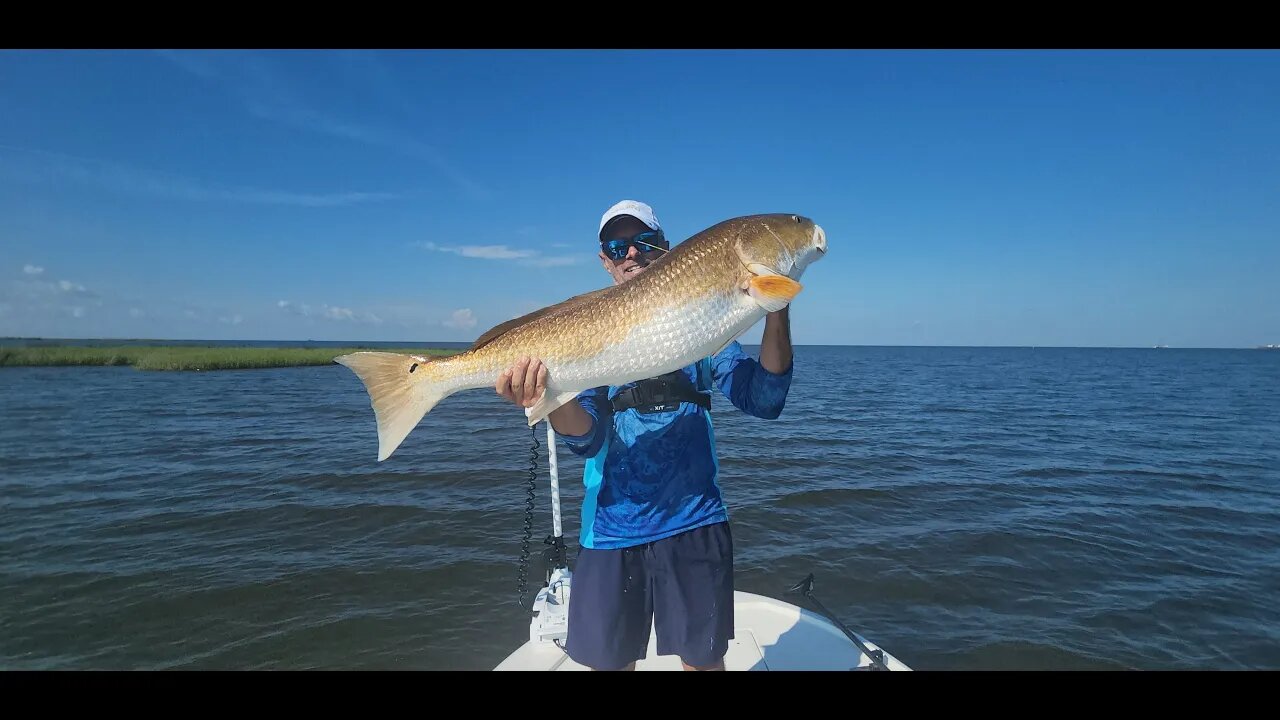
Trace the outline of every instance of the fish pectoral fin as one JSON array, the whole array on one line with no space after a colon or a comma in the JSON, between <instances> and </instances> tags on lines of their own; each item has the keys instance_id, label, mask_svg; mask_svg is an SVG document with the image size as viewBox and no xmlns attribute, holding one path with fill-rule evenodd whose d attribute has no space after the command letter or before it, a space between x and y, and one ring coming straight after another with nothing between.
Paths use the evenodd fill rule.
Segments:
<instances>
[{"instance_id":1,"label":"fish pectoral fin","mask_svg":"<svg viewBox=\"0 0 1280 720\"><path fill-rule=\"evenodd\" d=\"M552 412L566 403L575 399L579 393L574 391L555 393L548 389L537 403L525 410L528 420L528 426L531 427L542 421Z\"/></svg>"},{"instance_id":2,"label":"fish pectoral fin","mask_svg":"<svg viewBox=\"0 0 1280 720\"><path fill-rule=\"evenodd\" d=\"M782 275L758 275L750 279L748 292L758 305L768 312L775 312L784 309L802 289L802 285L794 280Z\"/></svg>"}]
</instances>

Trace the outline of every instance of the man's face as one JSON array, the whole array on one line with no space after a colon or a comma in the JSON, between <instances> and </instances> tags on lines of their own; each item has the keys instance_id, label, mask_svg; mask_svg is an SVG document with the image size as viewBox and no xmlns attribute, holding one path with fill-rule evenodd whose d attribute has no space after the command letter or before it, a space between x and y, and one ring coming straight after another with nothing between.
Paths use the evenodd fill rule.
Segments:
<instances>
[{"instance_id":1,"label":"man's face","mask_svg":"<svg viewBox=\"0 0 1280 720\"><path fill-rule=\"evenodd\" d=\"M664 253L660 250L639 251L635 245L627 248L627 254L622 260L614 260L602 251L598 254L604 268L614 279L615 284L620 284L638 275L646 269L648 265ZM621 216L610 224L604 237L605 242L617 238L630 238L640 233L652 230L641 221L631 216Z\"/></svg>"}]
</instances>

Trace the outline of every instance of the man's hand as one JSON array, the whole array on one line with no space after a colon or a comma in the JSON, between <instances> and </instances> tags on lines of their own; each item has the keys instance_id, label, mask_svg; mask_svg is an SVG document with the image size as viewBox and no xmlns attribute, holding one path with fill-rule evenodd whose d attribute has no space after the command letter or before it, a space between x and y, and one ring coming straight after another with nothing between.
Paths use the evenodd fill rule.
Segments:
<instances>
[{"instance_id":1,"label":"man's hand","mask_svg":"<svg viewBox=\"0 0 1280 720\"><path fill-rule=\"evenodd\" d=\"M548 370L540 359L525 356L500 374L495 384L496 394L521 407L528 408L536 404L545 393L548 379ZM576 402L570 401L551 412L547 418L556 432L573 436L583 436L592 430L593 418Z\"/></svg>"},{"instance_id":2,"label":"man's hand","mask_svg":"<svg viewBox=\"0 0 1280 720\"><path fill-rule=\"evenodd\" d=\"M548 370L540 359L525 356L499 375L495 388L498 395L524 408L532 407L540 400L546 389Z\"/></svg>"}]
</instances>

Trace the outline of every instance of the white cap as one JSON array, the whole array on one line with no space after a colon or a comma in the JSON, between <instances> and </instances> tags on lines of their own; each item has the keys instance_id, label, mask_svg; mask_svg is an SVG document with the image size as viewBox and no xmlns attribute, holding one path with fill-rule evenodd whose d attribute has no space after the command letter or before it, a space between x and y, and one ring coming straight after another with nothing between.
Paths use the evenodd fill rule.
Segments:
<instances>
[{"instance_id":1,"label":"white cap","mask_svg":"<svg viewBox=\"0 0 1280 720\"><path fill-rule=\"evenodd\" d=\"M648 205L642 202L631 200L623 200L608 209L603 215L600 222L599 232L603 241L603 231L610 221L619 216L629 215L638 219L654 231L661 231L661 227L652 208Z\"/></svg>"}]
</instances>

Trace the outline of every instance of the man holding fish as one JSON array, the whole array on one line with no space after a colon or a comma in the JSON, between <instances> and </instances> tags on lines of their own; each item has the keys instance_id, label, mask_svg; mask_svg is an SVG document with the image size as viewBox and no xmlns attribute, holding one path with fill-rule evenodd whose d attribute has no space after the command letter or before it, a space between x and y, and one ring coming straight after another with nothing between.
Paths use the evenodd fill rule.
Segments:
<instances>
[{"instance_id":1,"label":"man holding fish","mask_svg":"<svg viewBox=\"0 0 1280 720\"><path fill-rule=\"evenodd\" d=\"M722 670L729 640L733 637L733 548L727 513L719 487L714 432L710 418L711 396L716 389L737 408L759 418L774 419L782 412L793 373L788 303L773 303L779 307L766 313L759 361L749 357L735 339L713 354L672 372L642 381L586 389L545 416L573 453L586 457L580 550L575 566L566 651L578 663L599 670L634 669L636 660L644 658L654 621L659 655L678 654L686 670ZM611 207L601 218L598 257L616 287L637 278L671 249L653 209L644 203L626 200ZM495 392L523 408L533 408L544 398L550 371L540 358L524 356L498 375ZM688 288L672 287L675 292L697 293L696 281Z\"/></svg>"},{"instance_id":2,"label":"man holding fish","mask_svg":"<svg viewBox=\"0 0 1280 720\"><path fill-rule=\"evenodd\" d=\"M719 669L733 633L732 539L718 483L718 464L709 410L716 388L738 409L760 418L776 418L782 411L793 373L787 307L803 287L798 281L807 267L827 253L826 232L808 217L781 212L726 219L671 248L650 206L630 200L618 203L601 217L598 256L615 283L499 324L481 335L466 351L445 358L361 350L334 359L357 374L368 394L377 425L379 463L388 459L426 415L444 399L465 389L492 388L524 409L529 428L546 419L574 452L586 457L581 553L574 571L567 649L576 662L597 669L632 668L645 654L651 626L656 630L658 654L678 654L687 669ZM736 339L765 318L760 360L746 356Z\"/></svg>"}]
</instances>

